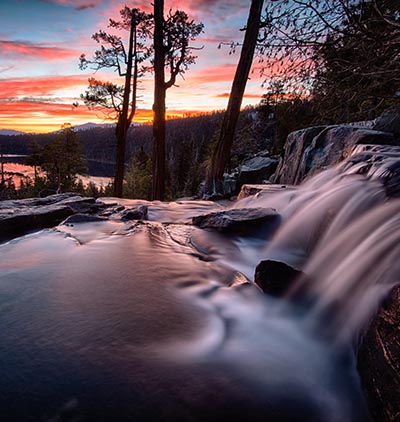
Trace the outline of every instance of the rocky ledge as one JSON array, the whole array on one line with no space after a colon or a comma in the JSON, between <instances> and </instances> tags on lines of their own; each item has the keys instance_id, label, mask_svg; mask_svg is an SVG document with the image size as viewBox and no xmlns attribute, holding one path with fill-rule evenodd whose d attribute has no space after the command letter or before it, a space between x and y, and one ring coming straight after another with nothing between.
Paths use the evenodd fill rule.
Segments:
<instances>
[{"instance_id":1,"label":"rocky ledge","mask_svg":"<svg viewBox=\"0 0 400 422\"><path fill-rule=\"evenodd\" d=\"M4 242L16 237L45 228L53 227L64 221L67 224L95 221L100 221L112 216L123 221L135 219L147 219L147 207L141 206L126 210L124 206L116 206L116 203L107 204L94 198L83 197L74 193L64 193L49 196L44 198L33 198L17 200L12 200L0 201L0 242Z\"/></svg>"}]
</instances>

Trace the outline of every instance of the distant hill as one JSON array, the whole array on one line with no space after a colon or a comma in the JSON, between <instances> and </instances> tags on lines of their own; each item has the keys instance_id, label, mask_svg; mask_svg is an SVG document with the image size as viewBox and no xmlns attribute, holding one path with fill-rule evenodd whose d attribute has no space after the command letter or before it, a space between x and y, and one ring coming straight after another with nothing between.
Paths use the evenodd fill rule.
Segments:
<instances>
[{"instance_id":1,"label":"distant hill","mask_svg":"<svg viewBox=\"0 0 400 422\"><path fill-rule=\"evenodd\" d=\"M105 123L101 124L90 122L84 124L73 126L73 128L74 130L80 132L78 131L82 131L89 130L99 128L115 128L116 123Z\"/></svg>"},{"instance_id":2,"label":"distant hill","mask_svg":"<svg viewBox=\"0 0 400 422\"><path fill-rule=\"evenodd\" d=\"M25 134L25 132L9 129L0 129L0 135L11 136L13 136Z\"/></svg>"}]
</instances>

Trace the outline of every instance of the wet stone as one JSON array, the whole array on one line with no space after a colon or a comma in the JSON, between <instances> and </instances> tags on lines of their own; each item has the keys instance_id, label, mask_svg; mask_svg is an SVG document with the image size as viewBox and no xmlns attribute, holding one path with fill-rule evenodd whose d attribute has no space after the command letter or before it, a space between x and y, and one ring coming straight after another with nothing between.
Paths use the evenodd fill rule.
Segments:
<instances>
[{"instance_id":1,"label":"wet stone","mask_svg":"<svg viewBox=\"0 0 400 422\"><path fill-rule=\"evenodd\" d=\"M280 218L279 214L272 208L241 208L239 209L233 209L196 216L192 220L193 224L201 228L212 228L224 232L240 234L249 234L261 227L264 224L268 222L278 222Z\"/></svg>"},{"instance_id":2,"label":"wet stone","mask_svg":"<svg viewBox=\"0 0 400 422\"><path fill-rule=\"evenodd\" d=\"M254 280L257 285L266 293L274 296L281 297L293 286L295 282L304 273L280 261L264 260L259 263L256 268Z\"/></svg>"},{"instance_id":3,"label":"wet stone","mask_svg":"<svg viewBox=\"0 0 400 422\"><path fill-rule=\"evenodd\" d=\"M126 209L126 210L121 213L121 220L125 221L134 220L147 220L148 216L148 207L144 205L142 205L135 208Z\"/></svg>"}]
</instances>

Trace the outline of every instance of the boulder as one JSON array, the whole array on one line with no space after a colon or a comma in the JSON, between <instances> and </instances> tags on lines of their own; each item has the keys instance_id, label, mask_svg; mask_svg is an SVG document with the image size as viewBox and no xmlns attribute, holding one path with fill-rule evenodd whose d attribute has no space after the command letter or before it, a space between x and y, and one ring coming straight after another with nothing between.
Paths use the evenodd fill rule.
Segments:
<instances>
[{"instance_id":1,"label":"boulder","mask_svg":"<svg viewBox=\"0 0 400 422\"><path fill-rule=\"evenodd\" d=\"M369 327L360 345L358 355L358 368L360 375L363 389L372 415L376 421L383 422L400 421L400 285L397 285L391 292L379 310L378 314Z\"/></svg>"},{"instance_id":2,"label":"boulder","mask_svg":"<svg viewBox=\"0 0 400 422\"><path fill-rule=\"evenodd\" d=\"M270 295L280 297L284 295L299 277L304 274L302 272L282 262L271 260L264 260L257 265L254 278L255 283L266 293Z\"/></svg>"},{"instance_id":3,"label":"boulder","mask_svg":"<svg viewBox=\"0 0 400 422\"><path fill-rule=\"evenodd\" d=\"M222 232L241 234L255 234L266 222L271 223L269 226L275 227L279 224L280 218L279 214L273 208L242 208L238 209L231 209L224 211L215 212L193 217L192 220L193 224L202 228L212 228Z\"/></svg>"},{"instance_id":4,"label":"boulder","mask_svg":"<svg viewBox=\"0 0 400 422\"><path fill-rule=\"evenodd\" d=\"M256 155L244 161L229 173L225 173L223 180L215 189L216 195L206 196L203 199L214 200L228 198L237 195L243 184L254 184L263 183L273 175L275 171L279 161L277 157L270 157L268 151L261 151ZM204 192L204 186L199 190Z\"/></svg>"},{"instance_id":5,"label":"boulder","mask_svg":"<svg viewBox=\"0 0 400 422\"><path fill-rule=\"evenodd\" d=\"M135 208L131 208L124 210L121 214L121 218L123 221L136 220L147 220L148 216L148 207L144 205L141 205Z\"/></svg>"},{"instance_id":6,"label":"boulder","mask_svg":"<svg viewBox=\"0 0 400 422\"><path fill-rule=\"evenodd\" d=\"M259 183L269 179L275 171L277 167L278 163L278 159L270 157L264 156L256 156L242 163L239 167L239 184L240 188L243 184L250 184Z\"/></svg>"}]
</instances>

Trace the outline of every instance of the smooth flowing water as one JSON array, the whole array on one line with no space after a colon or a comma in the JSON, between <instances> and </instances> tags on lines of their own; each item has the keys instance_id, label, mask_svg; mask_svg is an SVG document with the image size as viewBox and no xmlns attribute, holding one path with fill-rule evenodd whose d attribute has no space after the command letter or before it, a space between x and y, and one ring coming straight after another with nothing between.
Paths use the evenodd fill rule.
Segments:
<instances>
[{"instance_id":1,"label":"smooth flowing water","mask_svg":"<svg viewBox=\"0 0 400 422\"><path fill-rule=\"evenodd\" d=\"M369 417L355 365L355 345L362 330L391 286L400 280L400 200L388 199L381 179L357 174L355 161L326 171L297 188L269 191L226 205L209 202L149 203L149 222L127 222L113 221L65 225L16 239L0 246L0 419L6 421L57 420L112 421L220 421L224 420L263 421L368 421ZM227 208L273 207L280 213L280 225L260 232L260 236L242 237L196 228L190 224L192 216ZM274 298L264 294L252 283L255 266L262 258L282 261L304 272L304 276L285 298ZM124 200L123 205L134 206L144 202Z\"/></svg>"}]
</instances>

